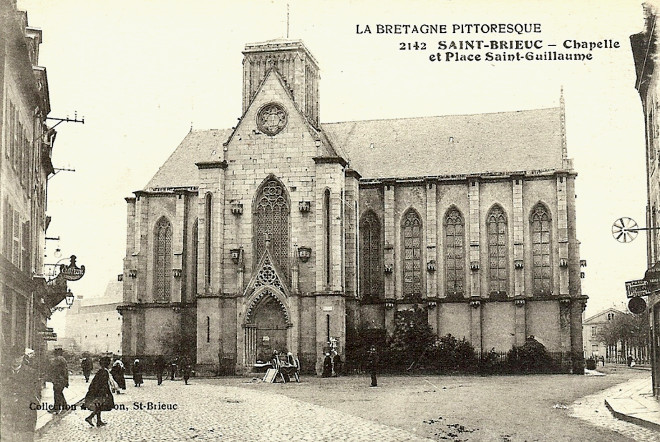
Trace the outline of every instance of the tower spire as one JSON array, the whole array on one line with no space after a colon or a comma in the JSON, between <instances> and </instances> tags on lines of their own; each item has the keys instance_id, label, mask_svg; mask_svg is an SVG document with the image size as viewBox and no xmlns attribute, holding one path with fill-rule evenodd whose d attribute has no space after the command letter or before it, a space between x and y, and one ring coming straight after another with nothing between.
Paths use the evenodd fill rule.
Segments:
<instances>
[{"instance_id":1,"label":"tower spire","mask_svg":"<svg viewBox=\"0 0 660 442\"><path fill-rule=\"evenodd\" d=\"M567 150L566 136L565 117L565 103L563 89L563 85L561 85L560 90L560 122L562 150L562 159L568 159Z\"/></svg>"},{"instance_id":2,"label":"tower spire","mask_svg":"<svg viewBox=\"0 0 660 442\"><path fill-rule=\"evenodd\" d=\"M289 15L289 3L287 3L287 7L286 22L286 37L288 40L289 36L289 22L290 24Z\"/></svg>"}]
</instances>

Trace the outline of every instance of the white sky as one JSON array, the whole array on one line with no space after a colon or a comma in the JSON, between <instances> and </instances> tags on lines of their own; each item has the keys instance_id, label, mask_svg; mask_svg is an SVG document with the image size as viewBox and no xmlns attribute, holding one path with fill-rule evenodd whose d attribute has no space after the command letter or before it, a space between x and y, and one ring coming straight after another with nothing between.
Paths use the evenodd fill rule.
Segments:
<instances>
[{"instance_id":1,"label":"white sky","mask_svg":"<svg viewBox=\"0 0 660 442\"><path fill-rule=\"evenodd\" d=\"M625 299L624 281L641 278L646 267L644 232L631 244L617 243L609 233L614 219L628 215L644 226L646 202L643 117L639 97L634 87L635 75L629 36L643 29L642 7L639 1L614 0L530 1L432 1L290 1L290 38L302 39L319 62L321 70L321 118L322 122L505 111L557 106L563 84L566 106L568 151L577 171L578 239L582 242L581 257L588 260L582 291L590 297L586 316ZM125 246L126 205L124 198L145 185L190 129L233 127L241 113L242 50L245 44L286 36L286 1L136 0L19 0L19 8L27 10L30 25L44 30L39 62L47 68L53 117L85 116L85 124L60 124L53 159L55 167L73 167L77 172L62 172L49 180L49 214L53 219L47 235L61 237L60 246L65 256L75 254L88 271L83 279L69 285L76 295L102 296L107 282L121 273ZM494 39L530 39L561 45L565 39L619 41L620 49L594 51L593 62L441 63L428 61L439 40ZM436 24L499 23L541 23L543 33L519 36L515 34L376 35L375 23ZM427 42L427 51L399 51L399 42ZM356 35L357 25L371 25L374 35ZM49 242L49 255L56 244Z\"/></svg>"}]
</instances>

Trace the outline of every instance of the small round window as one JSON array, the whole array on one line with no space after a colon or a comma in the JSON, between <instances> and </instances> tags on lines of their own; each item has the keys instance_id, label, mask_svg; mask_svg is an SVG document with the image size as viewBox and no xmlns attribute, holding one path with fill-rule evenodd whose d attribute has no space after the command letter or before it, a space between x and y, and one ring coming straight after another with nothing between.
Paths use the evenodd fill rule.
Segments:
<instances>
[{"instance_id":1,"label":"small round window","mask_svg":"<svg viewBox=\"0 0 660 442\"><path fill-rule=\"evenodd\" d=\"M280 132L286 125L287 121L287 115L285 109L280 104L274 103L270 103L263 106L257 113L257 125L260 131L268 135L273 136Z\"/></svg>"}]
</instances>

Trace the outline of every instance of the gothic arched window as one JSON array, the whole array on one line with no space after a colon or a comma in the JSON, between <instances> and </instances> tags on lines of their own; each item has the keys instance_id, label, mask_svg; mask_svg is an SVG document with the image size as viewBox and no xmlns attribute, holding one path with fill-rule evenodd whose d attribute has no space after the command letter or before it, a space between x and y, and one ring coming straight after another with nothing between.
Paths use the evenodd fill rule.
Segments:
<instances>
[{"instance_id":1,"label":"gothic arched window","mask_svg":"<svg viewBox=\"0 0 660 442\"><path fill-rule=\"evenodd\" d=\"M254 260L255 266L266 248L266 240L270 240L270 251L274 261L280 271L288 278L289 266L289 204L286 191L281 183L272 176L262 186L258 192L254 204L253 236L254 252Z\"/></svg>"},{"instance_id":2,"label":"gothic arched window","mask_svg":"<svg viewBox=\"0 0 660 442\"><path fill-rule=\"evenodd\" d=\"M404 215L402 219L403 272L403 298L421 298L422 294L422 257L421 253L422 225L420 215L413 209L409 209Z\"/></svg>"},{"instance_id":3,"label":"gothic arched window","mask_svg":"<svg viewBox=\"0 0 660 442\"><path fill-rule=\"evenodd\" d=\"M489 288L490 292L506 293L508 286L507 246L507 222L502 207L495 205L489 212L487 219L489 269Z\"/></svg>"},{"instance_id":4,"label":"gothic arched window","mask_svg":"<svg viewBox=\"0 0 660 442\"><path fill-rule=\"evenodd\" d=\"M464 294L465 268L464 227L464 221L460 212L456 209L449 209L445 217L445 270L446 288L447 294Z\"/></svg>"},{"instance_id":5,"label":"gothic arched window","mask_svg":"<svg viewBox=\"0 0 660 442\"><path fill-rule=\"evenodd\" d=\"M170 222L165 217L161 217L156 224L154 235L154 295L153 297L155 302L169 302L171 293L172 261L172 227Z\"/></svg>"},{"instance_id":6,"label":"gothic arched window","mask_svg":"<svg viewBox=\"0 0 660 442\"><path fill-rule=\"evenodd\" d=\"M533 208L531 216L532 252L532 259L533 288L534 293L541 294L549 293L551 289L550 240L550 218L547 210L545 206L539 203Z\"/></svg>"},{"instance_id":7,"label":"gothic arched window","mask_svg":"<svg viewBox=\"0 0 660 442\"><path fill-rule=\"evenodd\" d=\"M362 217L360 224L360 292L363 297L379 298L383 292L383 268L381 264L381 228L377 217L374 212L368 211Z\"/></svg>"}]
</instances>

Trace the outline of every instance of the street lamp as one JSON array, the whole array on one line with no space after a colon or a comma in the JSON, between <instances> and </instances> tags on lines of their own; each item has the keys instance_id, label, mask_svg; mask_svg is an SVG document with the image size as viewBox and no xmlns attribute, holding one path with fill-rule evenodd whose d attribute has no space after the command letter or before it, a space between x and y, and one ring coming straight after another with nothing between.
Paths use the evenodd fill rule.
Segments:
<instances>
[{"instance_id":1,"label":"street lamp","mask_svg":"<svg viewBox=\"0 0 660 442\"><path fill-rule=\"evenodd\" d=\"M67 309L70 309L75 299L75 297L73 293L72 293L70 289L67 289L65 300L67 307L61 306L63 307L53 307L51 308L51 312L59 311L63 311Z\"/></svg>"}]
</instances>

